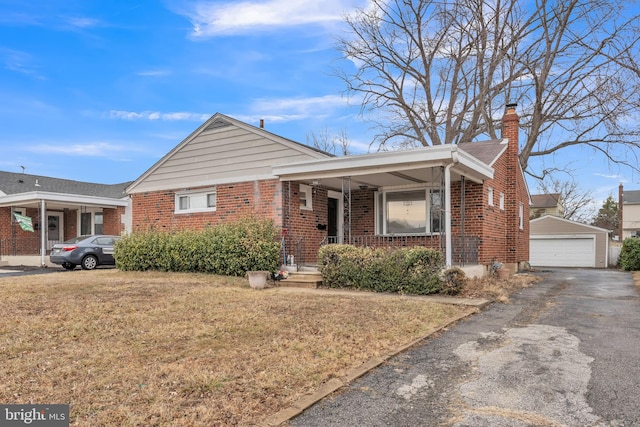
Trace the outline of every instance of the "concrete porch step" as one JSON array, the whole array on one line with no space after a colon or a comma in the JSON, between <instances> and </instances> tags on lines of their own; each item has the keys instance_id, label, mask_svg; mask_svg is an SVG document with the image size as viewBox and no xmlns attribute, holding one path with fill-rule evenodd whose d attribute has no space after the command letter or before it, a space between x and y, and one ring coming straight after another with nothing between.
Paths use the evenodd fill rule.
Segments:
<instances>
[{"instance_id":1,"label":"concrete porch step","mask_svg":"<svg viewBox=\"0 0 640 427\"><path fill-rule=\"evenodd\" d=\"M289 272L288 278L283 280L279 281L279 286L284 287L292 287L315 288L319 287L322 283L322 276L320 272L316 271L300 271L296 272Z\"/></svg>"}]
</instances>

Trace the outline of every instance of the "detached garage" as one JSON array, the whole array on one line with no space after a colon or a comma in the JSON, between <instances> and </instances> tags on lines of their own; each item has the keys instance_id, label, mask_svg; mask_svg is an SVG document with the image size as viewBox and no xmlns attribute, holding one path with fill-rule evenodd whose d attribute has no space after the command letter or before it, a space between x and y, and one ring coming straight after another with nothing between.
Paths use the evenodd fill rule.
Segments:
<instances>
[{"instance_id":1,"label":"detached garage","mask_svg":"<svg viewBox=\"0 0 640 427\"><path fill-rule=\"evenodd\" d=\"M583 224L554 216L547 215L530 221L530 264L535 267L582 267L607 268L608 262L609 230Z\"/></svg>"}]
</instances>

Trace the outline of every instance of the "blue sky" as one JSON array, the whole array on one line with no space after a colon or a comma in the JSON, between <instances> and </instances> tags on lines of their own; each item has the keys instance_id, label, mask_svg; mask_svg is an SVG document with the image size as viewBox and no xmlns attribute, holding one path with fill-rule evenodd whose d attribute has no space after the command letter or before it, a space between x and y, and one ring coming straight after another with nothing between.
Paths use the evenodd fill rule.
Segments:
<instances>
[{"instance_id":1,"label":"blue sky","mask_svg":"<svg viewBox=\"0 0 640 427\"><path fill-rule=\"evenodd\" d=\"M303 143L311 132L346 132L354 151L367 152L373 133L359 115L359 104L343 97L344 83L332 75L332 69L353 67L334 49L335 37L343 32L342 14L365 4L365 0L333 0L201 1L171 0L165 1L41 0L23 1L0 0L0 170L25 173L109 184L134 180L213 114L220 112L257 126L261 117L269 131ZM619 181L634 190L632 178L583 153L562 152L559 161L570 161L581 186L600 199L616 194Z\"/></svg>"}]
</instances>

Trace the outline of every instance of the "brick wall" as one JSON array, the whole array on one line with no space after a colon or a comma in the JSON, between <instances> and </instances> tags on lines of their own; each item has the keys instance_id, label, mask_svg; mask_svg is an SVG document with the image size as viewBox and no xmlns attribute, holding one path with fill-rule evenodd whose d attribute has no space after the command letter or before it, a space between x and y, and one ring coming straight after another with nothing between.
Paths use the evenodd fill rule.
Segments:
<instances>
[{"instance_id":1,"label":"brick wall","mask_svg":"<svg viewBox=\"0 0 640 427\"><path fill-rule=\"evenodd\" d=\"M328 189L319 185L312 188L311 210L300 208L300 182L283 182L284 204L283 227L287 228L288 232L285 240L287 253L296 255L296 244L302 244L304 250L302 255L306 263L315 263L317 259L317 253L321 243L327 235L327 229L320 229L317 225L326 226L328 222Z\"/></svg>"},{"instance_id":2,"label":"brick wall","mask_svg":"<svg viewBox=\"0 0 640 427\"><path fill-rule=\"evenodd\" d=\"M278 227L282 224L282 184L277 180L266 180L220 185L216 186L217 200L216 212L175 214L175 197L177 192L203 190L211 187L193 187L176 190L131 194L133 231L138 231L150 229L166 231L174 231L186 229L198 230L225 222L238 220L249 215L255 215L262 218L272 219Z\"/></svg>"},{"instance_id":3,"label":"brick wall","mask_svg":"<svg viewBox=\"0 0 640 427\"><path fill-rule=\"evenodd\" d=\"M122 222L122 218L125 212L125 207L117 207L115 208L103 208L103 234L117 235L121 235L125 230L125 226ZM78 218L76 214L74 218Z\"/></svg>"}]
</instances>

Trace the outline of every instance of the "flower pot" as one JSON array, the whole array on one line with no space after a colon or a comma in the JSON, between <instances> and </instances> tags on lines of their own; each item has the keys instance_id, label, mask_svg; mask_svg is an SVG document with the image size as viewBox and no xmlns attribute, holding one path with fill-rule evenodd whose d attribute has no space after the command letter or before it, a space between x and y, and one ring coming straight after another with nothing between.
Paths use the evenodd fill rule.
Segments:
<instances>
[{"instance_id":1,"label":"flower pot","mask_svg":"<svg viewBox=\"0 0 640 427\"><path fill-rule=\"evenodd\" d=\"M269 276L269 271L249 271L246 273L249 281L250 287L256 289L262 289L266 286L267 280Z\"/></svg>"},{"instance_id":2,"label":"flower pot","mask_svg":"<svg viewBox=\"0 0 640 427\"><path fill-rule=\"evenodd\" d=\"M510 273L509 269L503 267L503 268L498 269L497 272L498 278L502 280L506 280L509 278L510 274Z\"/></svg>"}]
</instances>

